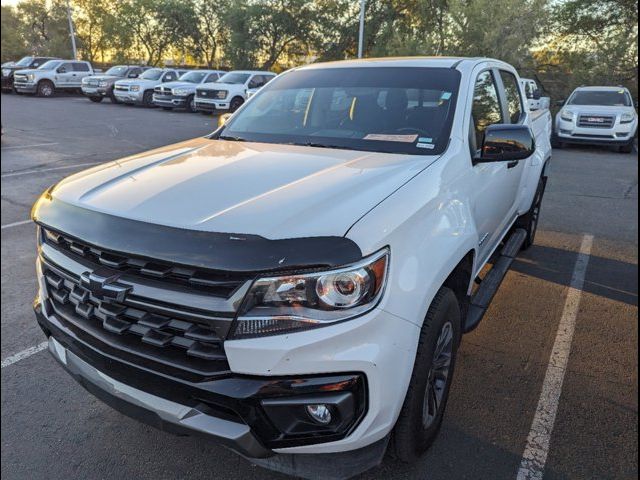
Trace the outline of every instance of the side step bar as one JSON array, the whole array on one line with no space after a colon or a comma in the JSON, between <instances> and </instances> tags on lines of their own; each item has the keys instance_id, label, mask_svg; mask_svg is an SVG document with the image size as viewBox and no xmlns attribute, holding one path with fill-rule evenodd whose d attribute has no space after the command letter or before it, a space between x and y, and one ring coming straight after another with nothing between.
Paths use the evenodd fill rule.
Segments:
<instances>
[{"instance_id":1,"label":"side step bar","mask_svg":"<svg viewBox=\"0 0 640 480\"><path fill-rule=\"evenodd\" d=\"M506 242L492 268L482 280L478 289L471 299L468 312L463 330L465 334L476 328L482 319L490 303L502 282L513 261L519 252L527 234L525 230L520 228L515 230Z\"/></svg>"}]
</instances>

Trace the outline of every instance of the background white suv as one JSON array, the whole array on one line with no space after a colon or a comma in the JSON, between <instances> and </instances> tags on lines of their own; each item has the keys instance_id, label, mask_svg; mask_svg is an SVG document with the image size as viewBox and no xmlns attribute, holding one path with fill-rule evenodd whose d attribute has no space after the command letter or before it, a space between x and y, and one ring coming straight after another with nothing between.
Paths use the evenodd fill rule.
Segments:
<instances>
[{"instance_id":1,"label":"background white suv","mask_svg":"<svg viewBox=\"0 0 640 480\"><path fill-rule=\"evenodd\" d=\"M49 97L53 95L56 90L65 89L80 89L81 87L83 78L95 74L90 63L86 61L66 60L49 60L37 68L33 69L17 70L14 75L14 87L17 92L22 93L33 93L43 97Z\"/></svg>"},{"instance_id":2,"label":"background white suv","mask_svg":"<svg viewBox=\"0 0 640 480\"><path fill-rule=\"evenodd\" d=\"M625 87L580 87L574 90L566 102L561 101L562 108L555 117L555 146L560 148L568 144L576 144L607 145L616 146L619 151L628 153L632 151L638 125L638 116L630 93Z\"/></svg>"},{"instance_id":3,"label":"background white suv","mask_svg":"<svg viewBox=\"0 0 640 480\"><path fill-rule=\"evenodd\" d=\"M239 108L248 98L247 91L251 89L257 89L263 86L271 80L277 75L267 71L233 71L227 73L215 82L201 85L196 91L195 102L195 106L198 111L206 112L225 111L233 112Z\"/></svg>"},{"instance_id":4,"label":"background white suv","mask_svg":"<svg viewBox=\"0 0 640 480\"><path fill-rule=\"evenodd\" d=\"M182 75L187 71L181 70L157 68L152 68L142 73L138 78L132 79L124 79L115 82L113 92L116 99L120 102L128 104L140 104L146 106L153 106L153 100L154 88L159 84L176 81Z\"/></svg>"}]
</instances>

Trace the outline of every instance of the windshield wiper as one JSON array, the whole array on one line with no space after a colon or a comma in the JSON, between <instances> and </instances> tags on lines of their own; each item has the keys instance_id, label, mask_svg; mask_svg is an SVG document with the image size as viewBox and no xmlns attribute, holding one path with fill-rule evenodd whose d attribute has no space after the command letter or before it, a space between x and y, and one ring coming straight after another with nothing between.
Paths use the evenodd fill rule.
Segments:
<instances>
[{"instance_id":1,"label":"windshield wiper","mask_svg":"<svg viewBox=\"0 0 640 480\"><path fill-rule=\"evenodd\" d=\"M242 142L246 141L245 139L237 136L229 136L221 135L216 138L218 139L230 141L235 141Z\"/></svg>"}]
</instances>

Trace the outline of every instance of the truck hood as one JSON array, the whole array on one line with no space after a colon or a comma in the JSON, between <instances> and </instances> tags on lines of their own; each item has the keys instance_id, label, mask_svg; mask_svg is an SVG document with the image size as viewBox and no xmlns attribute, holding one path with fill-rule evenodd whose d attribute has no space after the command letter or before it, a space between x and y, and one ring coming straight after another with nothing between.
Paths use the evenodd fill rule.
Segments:
<instances>
[{"instance_id":1,"label":"truck hood","mask_svg":"<svg viewBox=\"0 0 640 480\"><path fill-rule=\"evenodd\" d=\"M209 82L211 83L207 83L201 84L201 87L207 89L213 89L217 90L226 89L242 89L244 85L240 84L234 84L214 82Z\"/></svg>"},{"instance_id":2,"label":"truck hood","mask_svg":"<svg viewBox=\"0 0 640 480\"><path fill-rule=\"evenodd\" d=\"M630 106L612 106L590 105L567 105L563 107L563 110L567 110L572 111L578 114L596 114L616 116L624 112L631 111L635 111L634 107Z\"/></svg>"},{"instance_id":3,"label":"truck hood","mask_svg":"<svg viewBox=\"0 0 640 480\"><path fill-rule=\"evenodd\" d=\"M87 77L93 80L103 81L104 80L113 80L122 79L122 77L111 75L93 75L89 77Z\"/></svg>"},{"instance_id":4,"label":"truck hood","mask_svg":"<svg viewBox=\"0 0 640 480\"><path fill-rule=\"evenodd\" d=\"M198 85L191 82L179 81L173 81L171 82L167 82L162 84L164 87L169 89L176 88L189 88L195 90L197 86Z\"/></svg>"},{"instance_id":5,"label":"truck hood","mask_svg":"<svg viewBox=\"0 0 640 480\"><path fill-rule=\"evenodd\" d=\"M437 156L416 156L270 144L214 140L199 138L101 165L69 177L58 184L51 193L56 199L82 208L149 223L201 231L258 235L270 239L294 238L320 236L343 236L355 222L414 176L436 160Z\"/></svg>"},{"instance_id":6,"label":"truck hood","mask_svg":"<svg viewBox=\"0 0 640 480\"><path fill-rule=\"evenodd\" d=\"M135 85L139 85L143 87L146 86L153 86L159 83L159 81L157 80L150 80L137 78L135 79L126 79L118 80L117 83L121 85L129 85L127 86Z\"/></svg>"},{"instance_id":7,"label":"truck hood","mask_svg":"<svg viewBox=\"0 0 640 480\"><path fill-rule=\"evenodd\" d=\"M42 72L42 70L36 69L14 69L14 74L16 73L23 74L38 73Z\"/></svg>"}]
</instances>

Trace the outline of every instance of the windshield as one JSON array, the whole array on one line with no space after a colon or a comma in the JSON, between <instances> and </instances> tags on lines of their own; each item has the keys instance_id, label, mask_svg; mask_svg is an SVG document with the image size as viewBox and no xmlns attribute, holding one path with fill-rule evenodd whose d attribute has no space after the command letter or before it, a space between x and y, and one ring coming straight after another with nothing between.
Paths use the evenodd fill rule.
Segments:
<instances>
[{"instance_id":1,"label":"windshield","mask_svg":"<svg viewBox=\"0 0 640 480\"><path fill-rule=\"evenodd\" d=\"M24 57L14 64L17 66L28 66L32 63L34 58L30 56L26 56L28 57Z\"/></svg>"},{"instance_id":2,"label":"windshield","mask_svg":"<svg viewBox=\"0 0 640 480\"><path fill-rule=\"evenodd\" d=\"M448 144L460 79L458 70L441 68L391 67L366 68L310 69L291 72L275 79L262 89L260 94L235 115L228 122L213 138L311 146L420 155L442 153Z\"/></svg>"},{"instance_id":3,"label":"windshield","mask_svg":"<svg viewBox=\"0 0 640 480\"><path fill-rule=\"evenodd\" d=\"M38 69L45 70L52 70L62 63L61 61L51 60L49 60L40 66Z\"/></svg>"},{"instance_id":4,"label":"windshield","mask_svg":"<svg viewBox=\"0 0 640 480\"><path fill-rule=\"evenodd\" d=\"M105 75L122 76L124 76L127 70L127 66L114 66L110 68L105 72Z\"/></svg>"},{"instance_id":5,"label":"windshield","mask_svg":"<svg viewBox=\"0 0 640 480\"><path fill-rule=\"evenodd\" d=\"M250 75L248 74L230 72L225 74L218 79L216 83L240 84L244 84L248 79Z\"/></svg>"},{"instance_id":6,"label":"windshield","mask_svg":"<svg viewBox=\"0 0 640 480\"><path fill-rule=\"evenodd\" d=\"M587 105L610 106L631 106L631 100L625 90L604 90L600 91L592 90L586 90L582 91L575 91L567 103L570 105Z\"/></svg>"},{"instance_id":7,"label":"windshield","mask_svg":"<svg viewBox=\"0 0 640 480\"><path fill-rule=\"evenodd\" d=\"M209 72L193 71L189 71L191 72L184 73L178 80L192 83L197 84L201 82L207 74Z\"/></svg>"},{"instance_id":8,"label":"windshield","mask_svg":"<svg viewBox=\"0 0 640 480\"><path fill-rule=\"evenodd\" d=\"M143 79L154 80L158 80L162 74L163 73L162 69L160 69L154 68L156 69L151 69L147 70L141 74L139 78Z\"/></svg>"}]
</instances>

